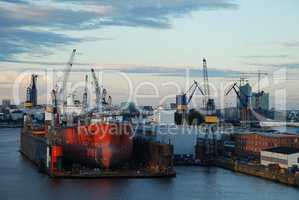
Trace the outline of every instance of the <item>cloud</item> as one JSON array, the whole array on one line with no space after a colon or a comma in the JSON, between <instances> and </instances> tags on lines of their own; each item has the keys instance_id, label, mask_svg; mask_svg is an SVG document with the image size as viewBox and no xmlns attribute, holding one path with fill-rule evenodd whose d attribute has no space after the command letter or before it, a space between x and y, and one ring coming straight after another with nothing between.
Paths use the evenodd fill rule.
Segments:
<instances>
[{"instance_id":1,"label":"cloud","mask_svg":"<svg viewBox=\"0 0 299 200\"><path fill-rule=\"evenodd\" d=\"M2 60L8 58L10 55L33 51L37 47L41 48L44 47L59 45L66 44L71 44L76 42L80 42L83 40L77 38L67 37L61 34L53 33L42 31L36 31L16 30L2 30L0 33L0 59ZM40 54L44 54L48 52L44 51L46 50L38 52Z\"/></svg>"},{"instance_id":2,"label":"cloud","mask_svg":"<svg viewBox=\"0 0 299 200\"><path fill-rule=\"evenodd\" d=\"M277 68L284 68L295 69L299 69L299 62L288 62L284 63L278 63L280 64L274 63L247 63L248 65L257 66L269 67L274 69Z\"/></svg>"},{"instance_id":3,"label":"cloud","mask_svg":"<svg viewBox=\"0 0 299 200\"><path fill-rule=\"evenodd\" d=\"M200 66L187 68L185 67L172 67L154 66L132 65L119 65L121 64L106 65L94 63L78 63L74 62L72 72L82 72L86 73L90 72L92 66L97 70L107 72L107 73L112 72L122 72L128 74L132 74L160 76L166 76L183 77L187 76L192 77L202 77L202 71ZM22 69L15 67L16 68L8 67L0 67L0 71L14 70L15 71L31 71L60 70L64 70L66 62L54 62L40 61L36 61L16 60L18 61L10 60L4 61L8 63L10 62L20 64L25 64L23 65L29 64L30 67L22 67ZM235 77L239 77L241 72L237 71L230 70L209 68L209 77L229 77L231 78ZM37 67L32 67L32 65L42 65Z\"/></svg>"},{"instance_id":4,"label":"cloud","mask_svg":"<svg viewBox=\"0 0 299 200\"><path fill-rule=\"evenodd\" d=\"M274 57L274 59L278 58L276 59L283 58L288 58L289 56L290 55L282 54L280 55L254 55L244 56L241 58L252 59L266 59L270 58L273 59Z\"/></svg>"},{"instance_id":5,"label":"cloud","mask_svg":"<svg viewBox=\"0 0 299 200\"><path fill-rule=\"evenodd\" d=\"M202 71L200 67L192 68L176 67L170 68L172 67L142 67L138 66L140 67L130 67L125 69L121 68L119 70L126 73L137 74L149 74L161 76L180 76L178 77L185 76L198 77L202 76ZM241 72L237 71L229 70L225 70L209 68L209 77L232 77L239 76Z\"/></svg>"},{"instance_id":6,"label":"cloud","mask_svg":"<svg viewBox=\"0 0 299 200\"><path fill-rule=\"evenodd\" d=\"M295 48L299 47L299 41L294 41L290 42L285 42L284 41L283 46L291 48Z\"/></svg>"},{"instance_id":7,"label":"cloud","mask_svg":"<svg viewBox=\"0 0 299 200\"><path fill-rule=\"evenodd\" d=\"M32 0L6 0L0 2L0 47L1 52L0 59L11 58L15 55L26 52L38 51L44 47L51 47L63 44L69 44L81 42L84 40L67 35L61 33L64 31L73 30L82 30L95 29L108 26L117 26L140 27L163 29L171 28L171 19L175 17L180 17L191 12L199 10L234 9L238 6L233 0L128 0L124 1L120 0L85 0L83 6L82 1L76 0L42 0L38 1Z\"/></svg>"}]
</instances>

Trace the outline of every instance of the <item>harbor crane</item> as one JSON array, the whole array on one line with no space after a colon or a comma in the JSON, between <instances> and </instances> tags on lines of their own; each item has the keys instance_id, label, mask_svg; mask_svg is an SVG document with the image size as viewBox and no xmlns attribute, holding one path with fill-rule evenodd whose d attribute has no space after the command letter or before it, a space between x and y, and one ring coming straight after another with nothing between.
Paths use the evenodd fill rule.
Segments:
<instances>
[{"instance_id":1,"label":"harbor crane","mask_svg":"<svg viewBox=\"0 0 299 200\"><path fill-rule=\"evenodd\" d=\"M36 85L37 79L37 75L33 74L31 76L31 81L30 85L27 89L26 99L25 106L25 107L30 109L31 108L36 106L37 104L37 89Z\"/></svg>"},{"instance_id":2,"label":"harbor crane","mask_svg":"<svg viewBox=\"0 0 299 200\"><path fill-rule=\"evenodd\" d=\"M76 49L73 49L73 50L69 59L67 63L66 68L64 72L62 83L62 86L59 87L56 83L56 85L54 97L55 97L58 105L61 106L61 111L63 114L65 104L66 104L65 100L66 96L66 88L69 77L69 75L71 71L73 63L76 53Z\"/></svg>"},{"instance_id":3,"label":"harbor crane","mask_svg":"<svg viewBox=\"0 0 299 200\"><path fill-rule=\"evenodd\" d=\"M96 103L96 108L98 112L101 112L102 111L101 90L98 80L95 73L94 69L92 68L91 70L92 76L94 83L95 87Z\"/></svg>"},{"instance_id":4,"label":"harbor crane","mask_svg":"<svg viewBox=\"0 0 299 200\"><path fill-rule=\"evenodd\" d=\"M88 75L86 75L85 78L85 84L83 96L82 103L84 112L85 111L87 111L88 107L88 87L87 89L88 85Z\"/></svg>"},{"instance_id":5,"label":"harbor crane","mask_svg":"<svg viewBox=\"0 0 299 200\"><path fill-rule=\"evenodd\" d=\"M204 95L204 93L202 89L200 87L197 81L194 80L193 84L191 86L184 94L186 97L188 93L191 92L189 98L187 100L187 104L188 106L191 101L196 91L199 90L202 95Z\"/></svg>"},{"instance_id":6,"label":"harbor crane","mask_svg":"<svg viewBox=\"0 0 299 200\"><path fill-rule=\"evenodd\" d=\"M204 95L204 93L200 86L199 86L198 82L194 80L193 83L187 91L182 94L176 96L176 109L175 118L176 124L181 124L188 119L190 120L190 115L189 117L187 116L188 106L190 103L196 91L199 90L202 95Z\"/></svg>"},{"instance_id":7,"label":"harbor crane","mask_svg":"<svg viewBox=\"0 0 299 200\"><path fill-rule=\"evenodd\" d=\"M65 96L66 98L66 87L68 80L69 75L71 71L75 55L76 55L76 49L73 49L73 50L69 59L67 63L66 68L62 77L63 78L62 83L62 85L59 85L57 82L55 88L53 89L51 93L52 99L52 107L47 107L47 113L52 113L52 117L51 124L52 127L57 126L55 125L60 124L61 116L64 114L66 101Z\"/></svg>"},{"instance_id":8,"label":"harbor crane","mask_svg":"<svg viewBox=\"0 0 299 200\"><path fill-rule=\"evenodd\" d=\"M243 107L248 107L249 105L249 100L250 96L244 95L246 94L241 93L240 88L238 85L237 81L236 83L235 83L226 91L225 96L229 95L233 89L234 93L235 92ZM241 95L245 97L244 100L241 96Z\"/></svg>"},{"instance_id":9,"label":"harbor crane","mask_svg":"<svg viewBox=\"0 0 299 200\"><path fill-rule=\"evenodd\" d=\"M229 95L232 92L230 91L234 91L236 93L237 97L238 98L241 105L240 106L240 114L241 122L245 123L245 125L246 125L250 118L250 108L251 110L250 104L250 100L251 96L249 96L243 93L242 92L236 81L230 88L226 91L225 96Z\"/></svg>"},{"instance_id":10,"label":"harbor crane","mask_svg":"<svg viewBox=\"0 0 299 200\"><path fill-rule=\"evenodd\" d=\"M218 121L218 119L215 112L215 103L214 99L210 97L210 91L208 77L207 61L204 57L203 59L203 78L204 80L203 85L204 91L203 89L204 95L204 102L203 100L204 108L205 112L206 110L205 119L205 123L210 124L216 124Z\"/></svg>"}]
</instances>

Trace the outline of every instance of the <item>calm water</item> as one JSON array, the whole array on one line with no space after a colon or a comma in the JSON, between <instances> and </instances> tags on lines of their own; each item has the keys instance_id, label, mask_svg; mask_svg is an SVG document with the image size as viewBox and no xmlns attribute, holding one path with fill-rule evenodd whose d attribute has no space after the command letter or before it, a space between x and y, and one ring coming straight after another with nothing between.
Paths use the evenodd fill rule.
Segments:
<instances>
[{"instance_id":1,"label":"calm water","mask_svg":"<svg viewBox=\"0 0 299 200\"><path fill-rule=\"evenodd\" d=\"M176 168L177 172L177 177L173 179L120 179L82 180L74 179L54 180L49 178L45 175L38 173L32 164L23 158L18 152L19 140L19 129L0 129L0 199L48 199L52 200L59 199L84 199L88 200L97 199L134 199L138 200L147 199L177 199L216 200L220 199L229 200L233 199L244 200L246 199L251 200L269 199L282 200L294 200L299 199L299 189L271 182L257 178L231 172L226 170L214 168L186 167L182 167Z\"/></svg>"}]
</instances>

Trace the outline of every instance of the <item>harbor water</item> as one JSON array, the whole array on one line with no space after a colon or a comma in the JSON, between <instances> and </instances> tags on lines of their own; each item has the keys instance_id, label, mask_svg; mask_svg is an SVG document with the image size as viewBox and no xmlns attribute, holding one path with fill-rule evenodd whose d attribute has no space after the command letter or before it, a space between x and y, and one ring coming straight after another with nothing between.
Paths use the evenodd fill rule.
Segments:
<instances>
[{"instance_id":1,"label":"harbor water","mask_svg":"<svg viewBox=\"0 0 299 200\"><path fill-rule=\"evenodd\" d=\"M147 199L175 199L180 200L184 199L209 200L218 199L229 200L233 199L244 200L260 200L264 199L279 200L292 200L299 196L299 189L265 180L217 168L189 167L176 167L177 174L177 178L157 179L59 179L52 179L45 175L38 172L35 167L18 152L19 148L19 129L10 129L2 128L0 132L0 199L52 199L86 199L90 200L95 199L116 199L134 199L138 200Z\"/></svg>"}]
</instances>

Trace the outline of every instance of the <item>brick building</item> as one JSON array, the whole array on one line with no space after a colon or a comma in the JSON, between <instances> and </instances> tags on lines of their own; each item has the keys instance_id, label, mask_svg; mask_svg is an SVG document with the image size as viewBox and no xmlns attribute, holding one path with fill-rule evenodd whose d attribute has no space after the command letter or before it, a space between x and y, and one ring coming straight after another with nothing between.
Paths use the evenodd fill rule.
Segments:
<instances>
[{"instance_id":1,"label":"brick building","mask_svg":"<svg viewBox=\"0 0 299 200\"><path fill-rule=\"evenodd\" d=\"M267 149L275 147L295 147L299 148L299 136L295 135L283 134L261 133L247 133L245 134L237 134L235 135L236 153L238 155L248 155L259 156L261 151L265 149Z\"/></svg>"}]
</instances>

